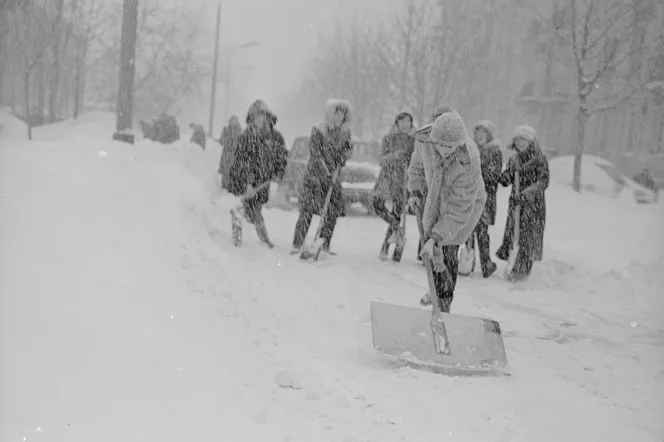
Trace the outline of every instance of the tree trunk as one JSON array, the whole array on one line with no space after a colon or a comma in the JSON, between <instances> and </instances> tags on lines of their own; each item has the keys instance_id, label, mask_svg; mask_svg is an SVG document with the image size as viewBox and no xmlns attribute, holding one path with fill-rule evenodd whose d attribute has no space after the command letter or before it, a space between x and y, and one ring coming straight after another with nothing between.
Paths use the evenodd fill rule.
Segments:
<instances>
[{"instance_id":1,"label":"tree trunk","mask_svg":"<svg viewBox=\"0 0 664 442\"><path fill-rule=\"evenodd\" d=\"M138 0L124 0L123 10L122 37L120 59L119 87L117 103L117 111L116 132L113 136L113 139L133 144L134 138L131 132L133 120L133 97L135 74L135 63L137 30Z\"/></svg>"},{"instance_id":2,"label":"tree trunk","mask_svg":"<svg viewBox=\"0 0 664 442\"><path fill-rule=\"evenodd\" d=\"M64 4L64 0L57 0L55 23L53 25L54 29L53 36L54 39L51 46L53 63L49 89L48 112L48 122L53 123L57 120L58 108L57 110L60 78L60 71L61 67L60 60L60 47L61 33L60 31Z\"/></svg>"},{"instance_id":3,"label":"tree trunk","mask_svg":"<svg viewBox=\"0 0 664 442\"><path fill-rule=\"evenodd\" d=\"M25 74L24 83L24 114L27 130L28 140L32 140L32 129L30 113L30 72L28 69Z\"/></svg>"},{"instance_id":4,"label":"tree trunk","mask_svg":"<svg viewBox=\"0 0 664 442\"><path fill-rule=\"evenodd\" d=\"M80 45L80 52L78 56L76 70L76 75L74 81L74 92L73 103L74 107L73 112L73 118L77 119L82 110L85 93L85 79L86 74L85 67L89 42L87 37L81 40Z\"/></svg>"},{"instance_id":5,"label":"tree trunk","mask_svg":"<svg viewBox=\"0 0 664 442\"><path fill-rule=\"evenodd\" d=\"M581 97L576 117L577 133L577 140L575 152L573 175L573 189L577 192L581 192L581 178L582 158L584 149L586 130L586 124L588 116L588 112L585 103L585 97Z\"/></svg>"}]
</instances>

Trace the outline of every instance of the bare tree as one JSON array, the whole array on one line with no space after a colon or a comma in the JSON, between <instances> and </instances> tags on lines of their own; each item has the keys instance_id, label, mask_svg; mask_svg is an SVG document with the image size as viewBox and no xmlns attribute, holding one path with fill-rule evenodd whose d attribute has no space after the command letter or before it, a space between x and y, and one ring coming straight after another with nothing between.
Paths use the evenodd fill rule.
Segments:
<instances>
[{"instance_id":1,"label":"bare tree","mask_svg":"<svg viewBox=\"0 0 664 442\"><path fill-rule=\"evenodd\" d=\"M562 15L553 25L555 34L564 41L571 54L574 66L575 81L576 123L576 135L573 187L578 193L581 188L581 169L586 133L586 124L591 114L609 110L629 101L642 92L644 84L640 76L635 73L640 68L634 64L636 58L659 40L647 40L644 33L639 31L638 27L647 20L655 0L570 0Z\"/></svg>"}]
</instances>

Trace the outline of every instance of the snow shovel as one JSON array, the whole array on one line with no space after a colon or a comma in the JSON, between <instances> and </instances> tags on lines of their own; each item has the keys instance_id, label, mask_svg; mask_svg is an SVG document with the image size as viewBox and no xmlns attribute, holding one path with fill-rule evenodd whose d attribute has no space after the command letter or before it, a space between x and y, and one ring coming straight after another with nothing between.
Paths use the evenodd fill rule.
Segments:
<instances>
[{"instance_id":1,"label":"snow shovel","mask_svg":"<svg viewBox=\"0 0 664 442\"><path fill-rule=\"evenodd\" d=\"M339 175L341 168L340 166L334 171L330 187L326 195L326 197L320 216L319 224L315 234L314 239L309 248L303 247L300 256L300 260L306 260L313 259L313 261L317 261L324 243L324 240L321 235L329 207L333 190Z\"/></svg>"},{"instance_id":2,"label":"snow shovel","mask_svg":"<svg viewBox=\"0 0 664 442\"><path fill-rule=\"evenodd\" d=\"M370 302L373 344L377 351L392 359L405 362L416 367L434 368L458 368L466 370L485 369L508 363L499 323L493 320L440 312L442 311L436 298L431 313L423 309L389 304L376 301ZM431 296L436 297L435 286L430 256L423 256ZM423 238L423 228L420 214L417 214L418 227Z\"/></svg>"},{"instance_id":3,"label":"snow shovel","mask_svg":"<svg viewBox=\"0 0 664 442\"><path fill-rule=\"evenodd\" d=\"M232 242L235 247L239 247L242 243L242 217L245 216L242 204L248 197L246 193L239 197L240 204L236 207L230 209L232 229ZM254 196L259 191L270 185L271 181L268 180L267 182L263 183L254 189ZM264 224L263 226L258 226L258 230L265 230Z\"/></svg>"},{"instance_id":4,"label":"snow shovel","mask_svg":"<svg viewBox=\"0 0 664 442\"><path fill-rule=\"evenodd\" d=\"M512 273L514 268L519 251L520 223L520 218L521 206L517 202L515 210L513 242L513 246L510 251L504 275L507 280ZM516 170L514 179L515 193L516 198L520 196L519 177L519 172Z\"/></svg>"}]
</instances>

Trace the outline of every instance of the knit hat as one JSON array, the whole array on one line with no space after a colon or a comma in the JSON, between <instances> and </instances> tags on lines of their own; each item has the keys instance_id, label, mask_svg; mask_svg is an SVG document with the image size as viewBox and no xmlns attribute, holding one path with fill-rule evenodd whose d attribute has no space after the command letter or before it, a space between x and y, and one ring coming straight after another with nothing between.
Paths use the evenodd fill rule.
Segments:
<instances>
[{"instance_id":1,"label":"knit hat","mask_svg":"<svg viewBox=\"0 0 664 442\"><path fill-rule=\"evenodd\" d=\"M518 137L527 140L531 142L536 139L536 135L535 131L531 126L527 125L523 125L517 127L514 131L513 135L513 139Z\"/></svg>"},{"instance_id":2,"label":"knit hat","mask_svg":"<svg viewBox=\"0 0 664 442\"><path fill-rule=\"evenodd\" d=\"M465 125L461 116L456 112L450 112L439 116L434 122L431 131L430 140L451 148L456 148L464 144L467 139L467 135Z\"/></svg>"},{"instance_id":3,"label":"knit hat","mask_svg":"<svg viewBox=\"0 0 664 442\"><path fill-rule=\"evenodd\" d=\"M450 106L446 105L442 105L434 109L434 110L432 114L432 121L434 121L440 116L446 113L453 112L453 110Z\"/></svg>"}]
</instances>

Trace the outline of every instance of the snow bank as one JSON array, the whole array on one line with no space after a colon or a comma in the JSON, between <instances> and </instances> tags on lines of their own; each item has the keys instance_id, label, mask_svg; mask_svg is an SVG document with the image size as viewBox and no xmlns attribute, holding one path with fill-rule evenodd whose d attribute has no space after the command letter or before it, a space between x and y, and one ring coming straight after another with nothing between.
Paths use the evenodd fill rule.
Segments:
<instances>
[{"instance_id":1,"label":"snow bank","mask_svg":"<svg viewBox=\"0 0 664 442\"><path fill-rule=\"evenodd\" d=\"M622 203L635 206L638 193L650 193L648 191L629 178L621 174L620 178L624 181L623 185L619 184L602 168L602 166L619 173L612 163L601 158L590 155L583 155L581 173L582 191L599 195L616 200ZM571 187L572 187L573 179L574 156L569 155L554 158L550 162L551 181Z\"/></svg>"},{"instance_id":2,"label":"snow bank","mask_svg":"<svg viewBox=\"0 0 664 442\"><path fill-rule=\"evenodd\" d=\"M4 142L20 140L27 140L27 125L22 121L8 112L6 109L0 109L0 142Z\"/></svg>"},{"instance_id":3,"label":"snow bank","mask_svg":"<svg viewBox=\"0 0 664 442\"><path fill-rule=\"evenodd\" d=\"M231 248L228 209L238 202L218 190L216 173L221 147L210 140L205 151L184 139L169 146L142 140L133 146L110 141L113 129L91 115L90 121L37 128L34 143L0 141L0 418L0 440L178 440L335 441L474 440L553 441L565 440L656 441L662 434L661 336L662 238L664 214L661 205L626 207L602 196L576 193L554 182L547 193L548 213L544 261L537 264L531 281L515 286L504 282L499 275L485 280L477 275L459 280L453 311L500 320L513 376L500 378L448 377L390 365L379 358L371 346L370 299L414 306L427 287L421 266L415 261L417 229L409 216L407 248L400 266L376 260L385 225L378 218L340 218L332 246L341 254L315 267L287 254L297 213L266 209L266 223L277 249L265 251L247 224L243 248ZM508 192L500 189L498 225L491 230L494 251L500 242Z\"/></svg>"}]
</instances>

